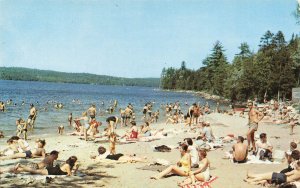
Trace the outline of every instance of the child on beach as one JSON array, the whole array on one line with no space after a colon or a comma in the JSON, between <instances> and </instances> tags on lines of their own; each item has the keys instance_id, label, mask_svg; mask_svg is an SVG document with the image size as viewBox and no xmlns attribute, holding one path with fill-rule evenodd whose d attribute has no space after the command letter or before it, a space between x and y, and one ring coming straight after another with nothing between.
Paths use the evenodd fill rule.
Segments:
<instances>
[{"instance_id":1,"label":"child on beach","mask_svg":"<svg viewBox=\"0 0 300 188\"><path fill-rule=\"evenodd\" d=\"M69 126L73 125L72 124L72 122L73 116L72 118L72 113L70 113L68 117Z\"/></svg>"},{"instance_id":2,"label":"child on beach","mask_svg":"<svg viewBox=\"0 0 300 188\"><path fill-rule=\"evenodd\" d=\"M23 135L24 139L27 140L27 123L21 118L20 118L16 120L17 132L17 136L19 137L22 133Z\"/></svg>"},{"instance_id":3,"label":"child on beach","mask_svg":"<svg viewBox=\"0 0 300 188\"><path fill-rule=\"evenodd\" d=\"M117 138L116 140L116 134L113 132L112 132L109 137L110 145L110 154L112 155L116 154L115 147Z\"/></svg>"}]
</instances>

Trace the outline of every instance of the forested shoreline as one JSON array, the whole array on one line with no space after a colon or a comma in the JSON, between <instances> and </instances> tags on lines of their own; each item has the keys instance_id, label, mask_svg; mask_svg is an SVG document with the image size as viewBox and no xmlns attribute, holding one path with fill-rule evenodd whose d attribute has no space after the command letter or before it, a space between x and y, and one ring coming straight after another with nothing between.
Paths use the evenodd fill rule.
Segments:
<instances>
[{"instance_id":1,"label":"forested shoreline","mask_svg":"<svg viewBox=\"0 0 300 188\"><path fill-rule=\"evenodd\" d=\"M261 37L258 52L253 52L248 44L244 42L237 48L239 49L232 62L228 62L223 45L218 40L214 45L212 51L202 62L203 66L196 70L187 69L186 62L183 61L180 68L169 67L162 70L160 88L175 90L187 90L202 91L210 94L222 96L233 101L243 101L248 99L257 97L261 101L265 98L269 100L272 98L291 99L293 87L299 87L300 83L300 38L296 35L292 35L290 40L286 41L284 34L280 31L274 33L268 31Z\"/></svg>"},{"instance_id":2,"label":"forested shoreline","mask_svg":"<svg viewBox=\"0 0 300 188\"><path fill-rule=\"evenodd\" d=\"M115 85L136 86L155 87L159 87L159 78L125 78L108 76L91 74L87 73L70 73L54 71L34 69L25 68L17 67L0 67L0 80L10 80L33 81L40 81L51 82L70 83L90 84L107 85Z\"/></svg>"}]
</instances>

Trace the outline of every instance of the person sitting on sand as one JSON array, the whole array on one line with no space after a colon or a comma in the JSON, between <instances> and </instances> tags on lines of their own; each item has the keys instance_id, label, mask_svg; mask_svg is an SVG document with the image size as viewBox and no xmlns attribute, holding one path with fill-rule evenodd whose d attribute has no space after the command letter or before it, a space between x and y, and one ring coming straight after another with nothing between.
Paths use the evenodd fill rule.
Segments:
<instances>
[{"instance_id":1,"label":"person sitting on sand","mask_svg":"<svg viewBox=\"0 0 300 188\"><path fill-rule=\"evenodd\" d=\"M238 136L237 141L237 143L232 147L233 151L233 162L238 163L243 163L247 162L248 148L248 146L247 145L242 142L244 142L244 138L242 136Z\"/></svg>"},{"instance_id":2,"label":"person sitting on sand","mask_svg":"<svg viewBox=\"0 0 300 188\"><path fill-rule=\"evenodd\" d=\"M151 130L149 122L145 122L145 125L142 127L141 132L141 136L142 136L146 137L151 136Z\"/></svg>"},{"instance_id":3,"label":"person sitting on sand","mask_svg":"<svg viewBox=\"0 0 300 188\"><path fill-rule=\"evenodd\" d=\"M186 138L185 137L184 142L185 140L188 146L188 152L190 153L191 157L191 164L192 162L191 166L192 168L196 168L199 167L199 160L198 153L196 148L193 144L193 142L191 138Z\"/></svg>"},{"instance_id":4,"label":"person sitting on sand","mask_svg":"<svg viewBox=\"0 0 300 188\"><path fill-rule=\"evenodd\" d=\"M92 120L90 123L90 130L88 134L92 136L92 138L95 138L95 136L98 132L99 133L98 127L102 125L102 122L99 122L95 120Z\"/></svg>"},{"instance_id":5,"label":"person sitting on sand","mask_svg":"<svg viewBox=\"0 0 300 188\"><path fill-rule=\"evenodd\" d=\"M169 174L169 173L173 173L182 176L188 176L190 171L191 171L191 156L188 152L188 145L184 144L182 144L180 148L181 158L179 162L177 162L177 165L172 165L170 166L166 169L155 176L149 177L152 179L156 179L156 180L160 179L165 176Z\"/></svg>"},{"instance_id":6,"label":"person sitting on sand","mask_svg":"<svg viewBox=\"0 0 300 188\"><path fill-rule=\"evenodd\" d=\"M166 122L165 124L168 124L170 122L173 124L177 124L178 122L178 113L177 112L173 112L175 113L171 116L173 117L169 117Z\"/></svg>"},{"instance_id":7,"label":"person sitting on sand","mask_svg":"<svg viewBox=\"0 0 300 188\"><path fill-rule=\"evenodd\" d=\"M24 152L18 153L12 155L1 157L0 156L0 160L16 159L19 158L32 158L41 157L45 157L45 151L44 147L46 143L45 140L37 139L36 142L37 146L36 148L32 150L28 150Z\"/></svg>"},{"instance_id":8,"label":"person sitting on sand","mask_svg":"<svg viewBox=\"0 0 300 188\"><path fill-rule=\"evenodd\" d=\"M290 172L284 173L271 172L262 174L252 174L248 173L247 176L247 177L244 181L248 182L250 184L256 185L261 184L265 184L269 181L273 184L279 185L287 182L299 181L300 179L300 161L297 161L296 165L295 163L295 168L294 170Z\"/></svg>"},{"instance_id":9,"label":"person sitting on sand","mask_svg":"<svg viewBox=\"0 0 300 188\"><path fill-rule=\"evenodd\" d=\"M295 163L300 160L300 151L298 150L293 150L289 156L287 163L288 161L288 167L280 171L280 173L286 173L291 171L295 169Z\"/></svg>"},{"instance_id":10,"label":"person sitting on sand","mask_svg":"<svg viewBox=\"0 0 300 188\"><path fill-rule=\"evenodd\" d=\"M106 148L105 148L101 146L98 149L98 156L91 156L92 159L96 159L101 160L106 159L113 160L121 162L131 162L129 163L138 162L147 162L145 157L143 158L136 157L135 155L125 155L121 153L115 154L110 154L109 150L107 153Z\"/></svg>"},{"instance_id":11,"label":"person sitting on sand","mask_svg":"<svg viewBox=\"0 0 300 188\"><path fill-rule=\"evenodd\" d=\"M182 182L177 185L182 186L190 184L195 184L195 180L204 182L209 180L210 178L210 169L209 171L210 166L210 162L207 158L207 154L205 150L199 150L199 158L201 159L199 167L200 168L196 170L189 173L190 177L186 179Z\"/></svg>"},{"instance_id":12,"label":"person sitting on sand","mask_svg":"<svg viewBox=\"0 0 300 188\"><path fill-rule=\"evenodd\" d=\"M136 122L134 121L131 122L132 125L129 131L127 131L125 135L120 138L124 138L124 137L128 139L137 139L138 137L138 129L136 125Z\"/></svg>"},{"instance_id":13,"label":"person sitting on sand","mask_svg":"<svg viewBox=\"0 0 300 188\"><path fill-rule=\"evenodd\" d=\"M204 128L202 130L202 136L206 138L205 139L209 142L213 142L213 141L215 138L213 134L212 129L210 126L210 122L206 122L204 123L203 124Z\"/></svg>"},{"instance_id":14,"label":"person sitting on sand","mask_svg":"<svg viewBox=\"0 0 300 188\"><path fill-rule=\"evenodd\" d=\"M260 136L260 141L259 139L256 143L257 149L257 155L258 155L260 160L264 160L267 159L271 160L272 158L272 152L273 146L267 141L267 137L266 133L261 133Z\"/></svg>"},{"instance_id":15,"label":"person sitting on sand","mask_svg":"<svg viewBox=\"0 0 300 188\"><path fill-rule=\"evenodd\" d=\"M15 171L20 172L30 172L31 174L50 175L65 175L69 176L73 174L75 174L78 169L79 165L77 162L77 157L75 156L70 156L66 162L61 167L57 165L58 166L52 167L47 167L44 169L33 169L23 165L22 166L19 162L15 167Z\"/></svg>"},{"instance_id":16,"label":"person sitting on sand","mask_svg":"<svg viewBox=\"0 0 300 188\"><path fill-rule=\"evenodd\" d=\"M285 156L287 160L288 164L290 164L291 160L291 153L295 150L297 149L297 144L295 142L291 142L290 144L290 148L288 152L287 150L285 153Z\"/></svg>"}]
</instances>

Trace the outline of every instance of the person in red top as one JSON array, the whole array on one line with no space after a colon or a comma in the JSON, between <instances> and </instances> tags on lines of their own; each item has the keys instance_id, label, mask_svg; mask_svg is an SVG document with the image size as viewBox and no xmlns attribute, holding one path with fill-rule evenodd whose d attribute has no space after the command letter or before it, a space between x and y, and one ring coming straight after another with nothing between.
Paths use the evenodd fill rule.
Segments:
<instances>
[{"instance_id":1,"label":"person in red top","mask_svg":"<svg viewBox=\"0 0 300 188\"><path fill-rule=\"evenodd\" d=\"M136 125L136 122L134 121L131 122L132 125L129 131L127 131L127 133L123 136L122 137L122 138L127 137L125 138L136 139L138 138L138 129Z\"/></svg>"}]
</instances>

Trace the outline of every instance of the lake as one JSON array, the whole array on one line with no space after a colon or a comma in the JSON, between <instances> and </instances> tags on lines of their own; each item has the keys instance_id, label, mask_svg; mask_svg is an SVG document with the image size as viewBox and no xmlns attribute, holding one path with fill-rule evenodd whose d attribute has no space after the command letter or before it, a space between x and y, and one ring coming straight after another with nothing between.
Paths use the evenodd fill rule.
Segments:
<instances>
[{"instance_id":1,"label":"lake","mask_svg":"<svg viewBox=\"0 0 300 188\"><path fill-rule=\"evenodd\" d=\"M185 103L191 104L198 101L201 105L205 104L206 100L191 93L164 91L157 88L145 87L112 86L100 85L77 84L63 83L38 82L24 81L14 81L0 80L0 100L5 102L11 99L12 103L6 106L6 112L0 112L0 130L4 131L5 135L12 135L16 129L15 121L19 118L26 120L29 114L30 103L33 103L38 110L38 115L35 125L36 129L34 134L46 134L55 133L58 125L67 125L68 114L72 111L73 117L79 117L83 111L87 110L91 104L96 103L97 113L102 112L102 116L96 116L97 120L104 123L109 114L105 112L107 108L113 104L114 100L118 101L117 109L124 108L130 103L134 106L137 123L141 122L142 112L142 108L146 102L153 102L153 111L160 108L161 116L164 115L164 110L160 105L180 101L182 111L186 114L188 106ZM57 103L63 103L64 109L57 109L53 107ZM113 114L119 116L119 111L117 110ZM214 106L214 102L208 101L210 105ZM161 121L166 119L160 118Z\"/></svg>"}]
</instances>

